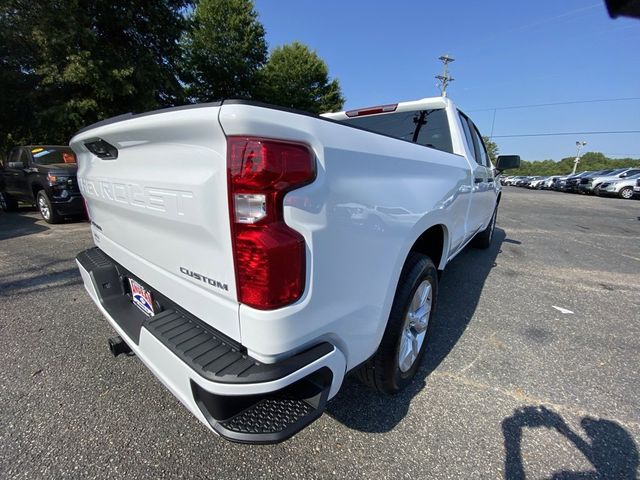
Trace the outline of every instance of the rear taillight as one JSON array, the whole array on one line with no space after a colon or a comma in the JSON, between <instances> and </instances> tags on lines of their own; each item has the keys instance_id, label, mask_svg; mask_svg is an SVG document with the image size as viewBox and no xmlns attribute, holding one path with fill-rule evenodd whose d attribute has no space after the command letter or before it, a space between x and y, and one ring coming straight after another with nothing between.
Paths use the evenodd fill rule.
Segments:
<instances>
[{"instance_id":1,"label":"rear taillight","mask_svg":"<svg viewBox=\"0 0 640 480\"><path fill-rule=\"evenodd\" d=\"M291 303L300 298L305 286L305 243L302 235L285 224L283 216L283 200L286 193L309 183L315 178L315 160L309 147L301 144L267 139L240 137L228 137L227 142L227 164L229 180L229 204L235 268L239 302L257 309L275 309Z\"/></svg>"}]
</instances>

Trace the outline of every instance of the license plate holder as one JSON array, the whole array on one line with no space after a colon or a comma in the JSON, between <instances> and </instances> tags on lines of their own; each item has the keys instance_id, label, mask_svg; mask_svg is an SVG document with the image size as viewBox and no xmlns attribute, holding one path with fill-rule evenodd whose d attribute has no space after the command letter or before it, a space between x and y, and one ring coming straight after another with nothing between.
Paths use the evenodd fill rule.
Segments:
<instances>
[{"instance_id":1,"label":"license plate holder","mask_svg":"<svg viewBox=\"0 0 640 480\"><path fill-rule=\"evenodd\" d=\"M132 303L146 315L150 317L154 316L155 314L152 295L148 290L135 280L131 278L127 278L130 286Z\"/></svg>"}]
</instances>

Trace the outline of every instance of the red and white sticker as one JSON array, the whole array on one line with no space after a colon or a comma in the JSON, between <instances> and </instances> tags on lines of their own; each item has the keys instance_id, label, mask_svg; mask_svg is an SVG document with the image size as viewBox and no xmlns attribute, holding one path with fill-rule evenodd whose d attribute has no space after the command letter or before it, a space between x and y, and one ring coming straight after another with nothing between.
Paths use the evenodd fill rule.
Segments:
<instances>
[{"instance_id":1,"label":"red and white sticker","mask_svg":"<svg viewBox=\"0 0 640 480\"><path fill-rule=\"evenodd\" d=\"M132 300L133 304L139 308L144 313L148 316L154 316L153 302L151 294L143 287L133 279L129 278Z\"/></svg>"}]
</instances>

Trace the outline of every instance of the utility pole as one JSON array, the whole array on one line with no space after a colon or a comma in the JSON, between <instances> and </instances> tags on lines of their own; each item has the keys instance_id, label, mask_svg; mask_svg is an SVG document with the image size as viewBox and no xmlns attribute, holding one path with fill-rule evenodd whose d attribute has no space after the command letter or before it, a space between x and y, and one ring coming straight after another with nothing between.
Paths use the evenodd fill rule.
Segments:
<instances>
[{"instance_id":1,"label":"utility pole","mask_svg":"<svg viewBox=\"0 0 640 480\"><path fill-rule=\"evenodd\" d=\"M575 174L578 165L580 161L580 155L581 149L588 143L584 141L576 141L577 152L576 157L574 161L574 165L572 175Z\"/></svg>"},{"instance_id":2,"label":"utility pole","mask_svg":"<svg viewBox=\"0 0 640 480\"><path fill-rule=\"evenodd\" d=\"M449 75L448 68L448 64L454 61L455 59L451 57L447 54L439 57L439 60L443 62L443 74L435 76L436 79L439 80L439 87L441 91L441 96L446 97L446 89L449 83L451 83L455 79Z\"/></svg>"}]
</instances>

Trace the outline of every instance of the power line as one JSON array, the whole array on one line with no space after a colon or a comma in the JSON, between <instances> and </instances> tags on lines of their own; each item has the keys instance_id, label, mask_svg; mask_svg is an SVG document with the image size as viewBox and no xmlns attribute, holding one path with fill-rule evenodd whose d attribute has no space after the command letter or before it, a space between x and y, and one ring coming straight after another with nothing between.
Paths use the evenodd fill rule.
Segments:
<instances>
[{"instance_id":1,"label":"power line","mask_svg":"<svg viewBox=\"0 0 640 480\"><path fill-rule=\"evenodd\" d=\"M597 99L569 101L523 105L509 106L474 109L466 110L469 112L488 111L503 110L519 109L541 107L565 105L610 102L625 101L640 100L640 97L625 97L623 98Z\"/></svg>"},{"instance_id":2,"label":"power line","mask_svg":"<svg viewBox=\"0 0 640 480\"><path fill-rule=\"evenodd\" d=\"M582 135L590 135L613 134L635 134L640 133L640 130L629 130L627 131L598 131L576 132L549 133L516 134L504 135L494 135L493 138L504 138L527 137L557 136Z\"/></svg>"}]
</instances>

